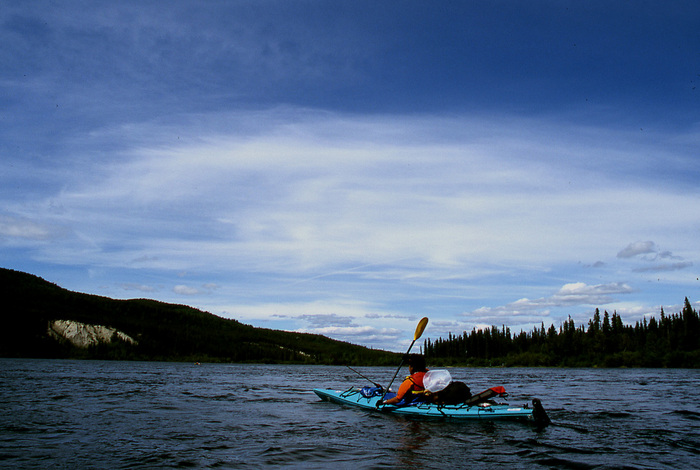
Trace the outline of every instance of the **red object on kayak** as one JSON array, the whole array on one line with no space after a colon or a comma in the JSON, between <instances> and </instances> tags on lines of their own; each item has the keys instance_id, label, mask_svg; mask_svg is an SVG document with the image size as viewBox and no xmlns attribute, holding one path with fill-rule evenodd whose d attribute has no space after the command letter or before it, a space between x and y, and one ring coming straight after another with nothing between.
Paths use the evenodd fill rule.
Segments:
<instances>
[{"instance_id":1,"label":"red object on kayak","mask_svg":"<svg viewBox=\"0 0 700 470\"><path fill-rule=\"evenodd\" d=\"M506 393L505 388L501 386L496 386L498 387L493 387L472 396L466 402L467 405L473 405L484 402L494 397L503 395Z\"/></svg>"}]
</instances>

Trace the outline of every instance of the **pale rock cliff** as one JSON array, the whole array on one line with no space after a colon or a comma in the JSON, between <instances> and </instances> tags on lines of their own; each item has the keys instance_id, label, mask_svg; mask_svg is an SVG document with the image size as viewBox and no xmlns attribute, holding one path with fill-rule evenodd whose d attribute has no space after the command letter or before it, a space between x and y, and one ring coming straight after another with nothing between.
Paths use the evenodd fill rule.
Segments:
<instances>
[{"instance_id":1,"label":"pale rock cliff","mask_svg":"<svg viewBox=\"0 0 700 470\"><path fill-rule=\"evenodd\" d=\"M122 332L113 328L100 325L93 325L67 320L55 320L49 322L48 329L49 335L59 339L67 340L75 346L81 348L85 348L102 343L110 343L114 335L121 340L133 344L137 344L134 339Z\"/></svg>"}]
</instances>

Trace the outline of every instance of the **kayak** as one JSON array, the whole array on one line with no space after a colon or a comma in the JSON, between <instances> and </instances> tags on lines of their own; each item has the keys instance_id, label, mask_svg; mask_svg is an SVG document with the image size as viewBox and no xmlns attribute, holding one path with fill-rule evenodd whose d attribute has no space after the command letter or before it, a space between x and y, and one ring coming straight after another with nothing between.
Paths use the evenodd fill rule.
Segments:
<instances>
[{"instance_id":1,"label":"kayak","mask_svg":"<svg viewBox=\"0 0 700 470\"><path fill-rule=\"evenodd\" d=\"M366 397L359 389L353 387L344 391L329 389L314 389L315 394L322 400L372 411L379 411L407 417L438 418L452 420L519 420L532 421L536 423L546 424L550 421L539 400L534 398L532 405L514 406L504 403L496 403L492 401L484 401L474 404L444 405L422 402L414 402L403 406L385 405L377 406L377 402L383 397L379 396Z\"/></svg>"}]
</instances>

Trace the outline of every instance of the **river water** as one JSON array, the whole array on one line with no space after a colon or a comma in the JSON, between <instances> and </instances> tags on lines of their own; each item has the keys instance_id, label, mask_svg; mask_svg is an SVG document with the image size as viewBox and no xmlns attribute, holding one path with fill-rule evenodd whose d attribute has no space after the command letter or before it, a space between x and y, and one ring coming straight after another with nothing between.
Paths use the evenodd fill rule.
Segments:
<instances>
[{"instance_id":1,"label":"river water","mask_svg":"<svg viewBox=\"0 0 700 470\"><path fill-rule=\"evenodd\" d=\"M314 387L343 389L368 383L344 367L84 361L0 359L0 468L116 469L191 468L363 468L594 469L677 469L700 468L700 370L623 369L451 368L453 378L467 382L474 393L498 384L507 387L510 404L522 404L539 396L554 423L543 430L524 422L451 422L413 420L321 402L312 391ZM357 368L362 374L380 383L389 382L395 368Z\"/></svg>"}]
</instances>

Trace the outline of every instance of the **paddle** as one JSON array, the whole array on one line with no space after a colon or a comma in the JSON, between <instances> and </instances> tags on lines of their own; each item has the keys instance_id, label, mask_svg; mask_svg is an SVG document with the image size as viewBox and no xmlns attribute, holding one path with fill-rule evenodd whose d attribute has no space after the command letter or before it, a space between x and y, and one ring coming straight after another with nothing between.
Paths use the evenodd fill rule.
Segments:
<instances>
[{"instance_id":1,"label":"paddle","mask_svg":"<svg viewBox=\"0 0 700 470\"><path fill-rule=\"evenodd\" d=\"M385 390L381 400L377 403L381 403L384 399L400 370L403 365L403 357L408 355L414 344L416 340L420 338L424 331L429 321L427 317L423 317L419 322L416 328L413 340L410 345L406 353L402 358L400 364L391 381Z\"/></svg>"}]
</instances>

